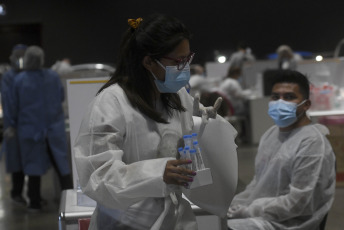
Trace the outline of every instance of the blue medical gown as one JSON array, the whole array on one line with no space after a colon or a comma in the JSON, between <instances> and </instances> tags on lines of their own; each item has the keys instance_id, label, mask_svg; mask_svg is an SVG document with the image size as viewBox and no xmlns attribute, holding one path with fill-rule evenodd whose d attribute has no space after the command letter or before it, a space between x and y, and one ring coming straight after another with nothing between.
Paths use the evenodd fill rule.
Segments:
<instances>
[{"instance_id":1,"label":"blue medical gown","mask_svg":"<svg viewBox=\"0 0 344 230\"><path fill-rule=\"evenodd\" d=\"M67 144L65 128L64 115L62 105L64 98L64 91L59 77L57 73L51 70L45 69L40 70L31 70L20 73L15 80L14 86L15 88L13 98L14 103L12 104L14 112L13 119L11 119L12 125L17 128L18 135L20 146L24 173L28 175L42 175L47 171L50 166L50 161L48 153L48 147L49 147L58 169L61 175L66 175L70 173L69 161L67 151Z\"/></svg>"},{"instance_id":2,"label":"blue medical gown","mask_svg":"<svg viewBox=\"0 0 344 230\"><path fill-rule=\"evenodd\" d=\"M12 69L4 74L1 81L1 99L3 114L3 131L7 129L10 125L10 113L11 115L10 107L12 100L11 95L13 91L14 80L16 76L20 73ZM19 148L18 138L16 134L14 137L8 138L4 137L2 144L1 151L0 155L5 154L6 166L6 172L10 173L22 171L21 160Z\"/></svg>"}]
</instances>

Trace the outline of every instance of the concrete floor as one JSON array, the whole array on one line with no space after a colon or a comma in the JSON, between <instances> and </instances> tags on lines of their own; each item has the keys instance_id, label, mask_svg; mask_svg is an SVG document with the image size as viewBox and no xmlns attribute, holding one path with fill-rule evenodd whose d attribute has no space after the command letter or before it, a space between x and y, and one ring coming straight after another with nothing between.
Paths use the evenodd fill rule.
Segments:
<instances>
[{"instance_id":1,"label":"concrete floor","mask_svg":"<svg viewBox=\"0 0 344 230\"><path fill-rule=\"evenodd\" d=\"M48 230L58 230L58 219L59 197L60 192L57 186L55 173L53 170L49 170L47 174L42 177L42 184L41 189L42 197L47 201L47 205L45 205L40 213L32 213L28 212L26 208L18 205L12 202L10 198L11 180L10 175L5 173L4 160L0 162L0 227L1 230ZM26 193L26 188L24 188L24 196ZM27 198L26 196L23 197Z\"/></svg>"},{"instance_id":2,"label":"concrete floor","mask_svg":"<svg viewBox=\"0 0 344 230\"><path fill-rule=\"evenodd\" d=\"M50 170L46 175L42 177L42 187L41 191L43 198L47 200L47 204L40 213L30 213L23 207L19 207L12 203L10 199L9 193L11 185L10 182L10 176L5 173L4 160L0 161L0 229L3 230L54 230L58 230L58 220L59 198L60 192L56 183L56 177L54 171ZM239 175L238 192L243 190L246 185L253 177L254 159L257 146L252 146L240 146L238 149L239 171ZM336 193L335 200L327 220L326 230L342 230L344 225L344 188L337 188Z\"/></svg>"}]
</instances>

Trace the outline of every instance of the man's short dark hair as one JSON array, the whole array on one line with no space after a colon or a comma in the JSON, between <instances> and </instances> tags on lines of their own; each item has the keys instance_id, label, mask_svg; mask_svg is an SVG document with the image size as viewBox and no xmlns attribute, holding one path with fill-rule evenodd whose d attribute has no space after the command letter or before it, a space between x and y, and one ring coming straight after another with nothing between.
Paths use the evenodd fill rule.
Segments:
<instances>
[{"instance_id":1,"label":"man's short dark hair","mask_svg":"<svg viewBox=\"0 0 344 230\"><path fill-rule=\"evenodd\" d=\"M291 70L280 70L276 72L274 77L272 79L272 88L275 84L280 83L294 83L298 85L300 89L301 94L303 95L304 99L309 99L310 89L309 85L309 81L307 77L301 73L297 71Z\"/></svg>"}]
</instances>

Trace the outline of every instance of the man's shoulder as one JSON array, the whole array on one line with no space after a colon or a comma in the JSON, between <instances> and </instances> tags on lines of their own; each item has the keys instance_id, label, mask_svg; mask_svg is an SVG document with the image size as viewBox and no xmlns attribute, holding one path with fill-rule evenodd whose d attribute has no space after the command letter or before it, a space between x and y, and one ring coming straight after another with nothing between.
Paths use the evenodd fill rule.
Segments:
<instances>
[{"instance_id":1,"label":"man's shoulder","mask_svg":"<svg viewBox=\"0 0 344 230\"><path fill-rule=\"evenodd\" d=\"M10 76L16 74L16 72L12 69L9 70L3 73L3 77L6 76Z\"/></svg>"},{"instance_id":2,"label":"man's shoulder","mask_svg":"<svg viewBox=\"0 0 344 230\"><path fill-rule=\"evenodd\" d=\"M19 72L15 77L15 80L13 81L17 82L21 81L24 77L25 79L26 73L25 71L23 71Z\"/></svg>"},{"instance_id":3,"label":"man's shoulder","mask_svg":"<svg viewBox=\"0 0 344 230\"><path fill-rule=\"evenodd\" d=\"M279 130L279 127L276 125L274 125L269 128L264 132L263 136L266 135L273 133Z\"/></svg>"},{"instance_id":4,"label":"man's shoulder","mask_svg":"<svg viewBox=\"0 0 344 230\"><path fill-rule=\"evenodd\" d=\"M323 125L315 123L311 123L313 124L306 125L301 127L294 130L293 129L292 135L288 138L290 142L295 143L295 146L300 145L304 145L317 144L315 143L321 144L327 141L326 135L330 134L329 133L328 129Z\"/></svg>"},{"instance_id":5,"label":"man's shoulder","mask_svg":"<svg viewBox=\"0 0 344 230\"><path fill-rule=\"evenodd\" d=\"M315 123L311 123L311 124L303 126L295 130L296 133L302 132L304 136L318 136L320 135L325 136L329 134L329 129L325 126L321 124Z\"/></svg>"},{"instance_id":6,"label":"man's shoulder","mask_svg":"<svg viewBox=\"0 0 344 230\"><path fill-rule=\"evenodd\" d=\"M12 70L10 70L6 72L2 75L1 80L2 82L6 82L10 80L15 74L16 73Z\"/></svg>"},{"instance_id":7,"label":"man's shoulder","mask_svg":"<svg viewBox=\"0 0 344 230\"><path fill-rule=\"evenodd\" d=\"M315 129L319 130L320 133L324 135L329 135L330 133L329 129L325 126L321 124L316 123L312 125L315 127L313 128L317 128Z\"/></svg>"},{"instance_id":8,"label":"man's shoulder","mask_svg":"<svg viewBox=\"0 0 344 230\"><path fill-rule=\"evenodd\" d=\"M51 69L47 68L43 69L42 68L42 72L47 75L54 77L59 77L58 73L55 71Z\"/></svg>"},{"instance_id":9,"label":"man's shoulder","mask_svg":"<svg viewBox=\"0 0 344 230\"><path fill-rule=\"evenodd\" d=\"M329 134L329 131L327 127L321 124L315 123L311 123L313 124L306 125L295 129L289 132L290 134L285 133L287 134L285 135L290 137L288 138L295 138L298 140L308 139L312 138L315 139L319 139L320 136L325 136ZM271 138L277 138L278 135L280 131L279 132L279 127L275 125L274 125L268 129L262 136L261 141L264 140Z\"/></svg>"},{"instance_id":10,"label":"man's shoulder","mask_svg":"<svg viewBox=\"0 0 344 230\"><path fill-rule=\"evenodd\" d=\"M261 143L265 141L271 137L276 138L279 131L279 127L275 125L271 126L268 130L265 131L261 137L260 141Z\"/></svg>"}]
</instances>

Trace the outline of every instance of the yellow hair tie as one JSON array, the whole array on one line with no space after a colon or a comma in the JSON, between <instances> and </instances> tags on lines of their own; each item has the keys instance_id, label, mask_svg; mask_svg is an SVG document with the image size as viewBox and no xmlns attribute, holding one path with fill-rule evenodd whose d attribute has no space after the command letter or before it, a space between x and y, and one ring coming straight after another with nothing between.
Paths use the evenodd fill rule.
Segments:
<instances>
[{"instance_id":1,"label":"yellow hair tie","mask_svg":"<svg viewBox=\"0 0 344 230\"><path fill-rule=\"evenodd\" d=\"M133 28L134 29L136 29L140 24L143 19L142 18L139 18L135 19L128 19L128 22L129 26Z\"/></svg>"}]
</instances>

